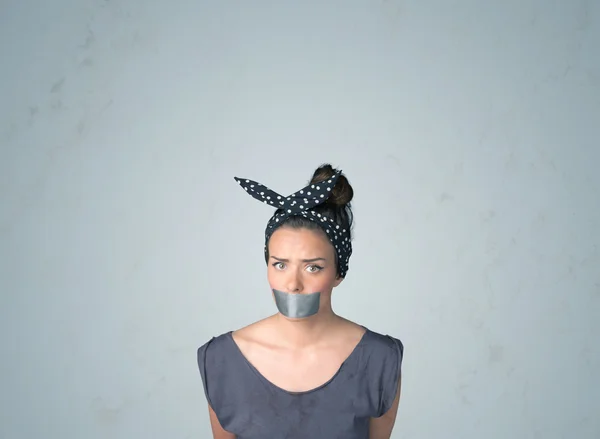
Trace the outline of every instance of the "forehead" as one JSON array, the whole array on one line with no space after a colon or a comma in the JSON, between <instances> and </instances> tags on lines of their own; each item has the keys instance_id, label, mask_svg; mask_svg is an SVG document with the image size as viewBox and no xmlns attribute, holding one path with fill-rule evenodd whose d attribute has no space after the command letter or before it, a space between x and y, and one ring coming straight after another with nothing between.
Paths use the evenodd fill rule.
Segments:
<instances>
[{"instance_id":1,"label":"forehead","mask_svg":"<svg viewBox=\"0 0 600 439\"><path fill-rule=\"evenodd\" d=\"M327 257L333 255L333 247L323 231L319 230L311 230L303 228L299 229L294 229L284 226L277 229L272 235L269 240L269 249L270 253L276 256L283 257L296 255L304 257Z\"/></svg>"}]
</instances>

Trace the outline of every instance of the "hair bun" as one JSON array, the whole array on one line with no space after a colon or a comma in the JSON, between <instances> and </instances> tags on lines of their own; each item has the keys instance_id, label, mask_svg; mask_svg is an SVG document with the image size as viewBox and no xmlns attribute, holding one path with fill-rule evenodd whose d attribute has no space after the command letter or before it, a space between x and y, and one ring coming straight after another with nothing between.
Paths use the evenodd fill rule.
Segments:
<instances>
[{"instance_id":1,"label":"hair bun","mask_svg":"<svg viewBox=\"0 0 600 439\"><path fill-rule=\"evenodd\" d=\"M348 205L353 198L353 189L345 175L340 174L336 183L332 189L332 193L324 204L328 204L340 207ZM330 164L323 164L315 170L312 178L310 184L320 183L320 182L325 181L334 176L338 169L333 168Z\"/></svg>"}]
</instances>

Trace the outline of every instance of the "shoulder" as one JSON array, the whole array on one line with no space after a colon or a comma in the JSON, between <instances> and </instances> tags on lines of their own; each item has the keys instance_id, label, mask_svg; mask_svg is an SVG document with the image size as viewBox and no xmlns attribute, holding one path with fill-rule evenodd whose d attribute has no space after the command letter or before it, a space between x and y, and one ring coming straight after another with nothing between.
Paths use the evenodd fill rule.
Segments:
<instances>
[{"instance_id":1,"label":"shoulder","mask_svg":"<svg viewBox=\"0 0 600 439\"><path fill-rule=\"evenodd\" d=\"M198 348L198 357L215 356L223 355L224 353L229 352L232 347L232 340L239 344L246 342L250 342L254 340L259 339L264 332L269 323L268 318L263 320L252 323L244 327L235 330L231 330L217 336L211 338Z\"/></svg>"},{"instance_id":2,"label":"shoulder","mask_svg":"<svg viewBox=\"0 0 600 439\"><path fill-rule=\"evenodd\" d=\"M268 328L268 320L266 319L256 322L255 322L231 332L232 336L235 340L250 341L254 340L263 336L265 332Z\"/></svg>"},{"instance_id":3,"label":"shoulder","mask_svg":"<svg viewBox=\"0 0 600 439\"><path fill-rule=\"evenodd\" d=\"M384 334L374 331L367 327L359 323L343 318L342 317L340 327L342 328L343 332L353 338L361 338L361 342L359 344L363 349L367 349L373 353L382 355L389 354L402 354L403 350L403 344L399 338L390 335Z\"/></svg>"},{"instance_id":4,"label":"shoulder","mask_svg":"<svg viewBox=\"0 0 600 439\"><path fill-rule=\"evenodd\" d=\"M255 322L231 332L231 337L242 352L246 353L250 350L258 346L269 346L275 343L280 332L277 327L272 317L266 317L268 318Z\"/></svg>"},{"instance_id":5,"label":"shoulder","mask_svg":"<svg viewBox=\"0 0 600 439\"><path fill-rule=\"evenodd\" d=\"M367 380L372 401L377 403L373 408L373 417L379 417L388 411L392 406L399 387L401 376L401 372L404 350L404 346L402 342L399 338L389 335L385 335L374 331L367 330L362 344L361 369L365 371L364 379Z\"/></svg>"},{"instance_id":6,"label":"shoulder","mask_svg":"<svg viewBox=\"0 0 600 439\"><path fill-rule=\"evenodd\" d=\"M227 344L227 339L231 337L232 331L229 331L222 334L212 337L208 340L203 343L198 349L198 351L205 351L209 350L213 351L216 350L221 349Z\"/></svg>"},{"instance_id":7,"label":"shoulder","mask_svg":"<svg viewBox=\"0 0 600 439\"><path fill-rule=\"evenodd\" d=\"M225 362L232 346L230 346L231 331L212 337L197 349L197 360L200 371L204 374L207 368Z\"/></svg>"},{"instance_id":8,"label":"shoulder","mask_svg":"<svg viewBox=\"0 0 600 439\"><path fill-rule=\"evenodd\" d=\"M365 336L365 346L373 353L380 356L386 357L390 356L397 357L397 360L401 362L404 350L404 346L401 340L394 336L383 334L367 329Z\"/></svg>"},{"instance_id":9,"label":"shoulder","mask_svg":"<svg viewBox=\"0 0 600 439\"><path fill-rule=\"evenodd\" d=\"M404 346L401 340L397 337L372 331L367 329L363 342L363 348L372 366L373 373L380 373L386 375L395 382L399 378L404 352Z\"/></svg>"},{"instance_id":10,"label":"shoulder","mask_svg":"<svg viewBox=\"0 0 600 439\"><path fill-rule=\"evenodd\" d=\"M232 330L211 338L199 347L197 351L198 364L201 370L206 372L210 369L221 372L225 370L229 360L237 355L239 350L243 351L262 340L268 339L269 329L271 325L268 318L235 330Z\"/></svg>"},{"instance_id":11,"label":"shoulder","mask_svg":"<svg viewBox=\"0 0 600 439\"><path fill-rule=\"evenodd\" d=\"M233 360L235 353L231 339L231 330L218 336L212 337L197 349L197 364L200 374L206 398L210 406L216 411L220 404L221 394L224 390L223 383L227 382L227 377L232 374Z\"/></svg>"}]
</instances>

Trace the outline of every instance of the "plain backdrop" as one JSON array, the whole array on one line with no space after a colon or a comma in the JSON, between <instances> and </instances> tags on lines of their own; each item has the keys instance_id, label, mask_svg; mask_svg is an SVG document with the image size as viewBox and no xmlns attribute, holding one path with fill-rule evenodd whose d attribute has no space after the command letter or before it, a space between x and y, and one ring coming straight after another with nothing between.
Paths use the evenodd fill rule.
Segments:
<instances>
[{"instance_id":1,"label":"plain backdrop","mask_svg":"<svg viewBox=\"0 0 600 439\"><path fill-rule=\"evenodd\" d=\"M334 293L334 311L373 330L400 338L405 343L403 394L393 438L545 438L600 438L600 177L597 166L600 160L600 5L594 1L396 1L200 1L82 0L38 1L0 1L0 428L1 439L210 438L206 403L196 363L196 348L212 337L275 313L263 257L263 232L272 209L248 197L232 177L253 178L287 195L305 185L318 165L327 161L344 170L355 189L354 253L346 280Z\"/></svg>"}]
</instances>

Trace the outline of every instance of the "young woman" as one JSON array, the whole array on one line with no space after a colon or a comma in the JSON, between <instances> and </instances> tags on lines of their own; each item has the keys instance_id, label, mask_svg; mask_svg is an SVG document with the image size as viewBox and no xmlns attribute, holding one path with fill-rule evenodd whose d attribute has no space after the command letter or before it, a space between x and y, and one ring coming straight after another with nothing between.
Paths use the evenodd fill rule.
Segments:
<instances>
[{"instance_id":1,"label":"young woman","mask_svg":"<svg viewBox=\"0 0 600 439\"><path fill-rule=\"evenodd\" d=\"M243 328L214 337L198 349L197 359L207 401L214 439L389 439L395 420L400 396L401 368L403 349L401 341L393 337L377 333L335 314L331 305L331 291L345 279L352 250L351 243L352 213L350 203L354 193L346 177L327 163L316 170L308 186L287 197L282 196L253 180L236 178L237 182L254 198L278 209L267 224L265 236L265 255L268 279L278 313Z\"/></svg>"}]
</instances>

